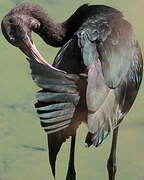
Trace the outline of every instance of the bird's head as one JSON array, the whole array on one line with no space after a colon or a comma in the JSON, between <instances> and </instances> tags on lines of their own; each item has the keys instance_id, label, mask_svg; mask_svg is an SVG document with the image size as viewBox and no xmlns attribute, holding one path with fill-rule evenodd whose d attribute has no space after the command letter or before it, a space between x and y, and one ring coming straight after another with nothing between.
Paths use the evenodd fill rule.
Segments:
<instances>
[{"instance_id":1,"label":"bird's head","mask_svg":"<svg viewBox=\"0 0 144 180\"><path fill-rule=\"evenodd\" d=\"M37 20L26 15L21 16L16 14L13 15L11 14L7 15L3 18L1 25L2 32L4 36L10 44L17 47L30 58L34 58L42 62L42 63L47 65L47 64L46 60L42 57L36 48L35 45L32 40L32 31L35 30L35 31L40 27L40 23Z\"/></svg>"}]
</instances>

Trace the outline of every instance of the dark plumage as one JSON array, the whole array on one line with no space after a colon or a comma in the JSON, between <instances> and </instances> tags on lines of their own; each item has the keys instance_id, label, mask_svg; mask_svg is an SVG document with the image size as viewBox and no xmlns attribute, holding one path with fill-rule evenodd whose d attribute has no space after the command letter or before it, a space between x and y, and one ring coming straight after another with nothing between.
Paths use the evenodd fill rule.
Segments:
<instances>
[{"instance_id":1,"label":"dark plumage","mask_svg":"<svg viewBox=\"0 0 144 180\"><path fill-rule=\"evenodd\" d=\"M122 13L115 9L104 5L82 5L69 19L62 23L55 23L42 8L37 5L28 3L23 3L12 9L4 18L2 22L2 31L6 39L13 45L18 47L28 56L32 75L34 81L41 89L36 96L38 101L35 106L43 127L48 135L49 156L50 162L54 176L55 176L55 161L62 144L69 136L72 136L70 158L68 171L66 179L71 180L77 179L74 166L74 155L76 131L81 122L87 123L88 127L88 133L85 142L87 147L93 145L97 147L105 141L113 131L113 138L111 151L107 166L109 175L109 180L114 180L116 171L116 145L119 125L132 106L138 92L142 79L143 65L141 51L137 41L131 24L124 19ZM55 47L62 47L54 60L53 67L47 63L37 51L32 41L31 36L32 31L40 35L46 43ZM38 58L42 63L36 62Z\"/></svg>"}]
</instances>

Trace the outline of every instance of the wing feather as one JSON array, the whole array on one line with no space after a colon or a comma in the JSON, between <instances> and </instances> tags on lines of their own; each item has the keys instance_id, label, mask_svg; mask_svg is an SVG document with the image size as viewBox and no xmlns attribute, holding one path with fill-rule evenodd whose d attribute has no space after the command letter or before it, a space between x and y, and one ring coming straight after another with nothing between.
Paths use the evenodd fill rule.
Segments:
<instances>
[{"instance_id":1,"label":"wing feather","mask_svg":"<svg viewBox=\"0 0 144 180\"><path fill-rule=\"evenodd\" d=\"M87 77L84 73L82 76L76 75L83 72L84 67L82 63L80 49L78 46L76 36L74 39L69 41L58 53L54 61L53 65L59 69L63 70L67 72L67 75L61 72L57 72L51 69L49 69L44 65L37 62L33 59L29 61L32 72L31 73L34 81L42 90L37 93L37 97L38 101L35 106L38 114L40 118L41 124L47 134L48 140L49 155L49 159L51 166L53 174L55 175L55 164L57 155L60 149L63 142L70 136L74 135L78 127L82 120L85 121L86 117L85 111L86 107L85 97L86 85L86 81ZM83 98L79 97L83 96Z\"/></svg>"}]
</instances>

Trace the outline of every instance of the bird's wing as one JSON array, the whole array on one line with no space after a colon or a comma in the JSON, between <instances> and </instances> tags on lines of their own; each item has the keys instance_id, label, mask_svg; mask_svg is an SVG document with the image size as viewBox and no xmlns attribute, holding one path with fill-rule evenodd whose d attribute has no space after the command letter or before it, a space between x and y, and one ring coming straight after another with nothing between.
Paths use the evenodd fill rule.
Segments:
<instances>
[{"instance_id":1,"label":"bird's wing","mask_svg":"<svg viewBox=\"0 0 144 180\"><path fill-rule=\"evenodd\" d=\"M30 66L31 70L31 74L34 81L41 89L37 94L36 97L38 101L35 106L36 106L37 112L41 121L41 124L47 134L50 134L61 130L64 129L70 125L71 121L72 118L75 111L75 107L76 107L79 101L79 92L77 88L77 84L79 79L79 76L73 74L69 74L57 71L45 65L40 63L33 59L29 59Z\"/></svg>"},{"instance_id":2,"label":"bird's wing","mask_svg":"<svg viewBox=\"0 0 144 180\"><path fill-rule=\"evenodd\" d=\"M78 126L81 122L81 114L85 107L84 99L80 100L81 93L85 93L86 80L87 76L83 76L83 73L81 76L77 75L82 69L81 61L79 53L80 49L74 40L70 40L59 52L54 62L53 66L67 72L65 75L65 73L56 71L38 62L34 59L29 59L30 66L31 70L31 74L34 81L42 90L38 92L36 97L38 101L35 106L37 110L38 115L39 115L42 127L43 127L48 135L49 158L53 173L55 176L55 163L57 155L63 142L70 136L74 135ZM75 46L77 46L76 50L74 53Z\"/></svg>"},{"instance_id":3,"label":"bird's wing","mask_svg":"<svg viewBox=\"0 0 144 180\"><path fill-rule=\"evenodd\" d=\"M113 130L118 127L124 117L130 109L135 99L139 89L141 83L143 71L142 58L140 51L136 47L135 56L133 60L133 63L131 63L131 66L124 79L117 88L113 89L110 89L105 83L102 71L100 60L99 60L90 66L88 73L88 81L86 97L87 104L88 110L88 126L89 132L86 138L86 142L89 147L92 143L96 147L105 142L105 141Z\"/></svg>"},{"instance_id":4,"label":"bird's wing","mask_svg":"<svg viewBox=\"0 0 144 180\"><path fill-rule=\"evenodd\" d=\"M137 42L132 28L130 24L126 21L121 18L117 21L113 19L113 21L106 18L101 18L94 22L87 21L88 25L87 28L81 28L76 34L78 38L78 44L81 49L82 54L83 58L83 62L88 70L88 82L86 95L86 99L88 111L88 124L89 132L86 138L86 142L89 147L92 143L97 146L103 143L109 135L111 131L117 127L125 115L129 110L133 103L138 91L141 82L142 76L142 58L140 49Z\"/></svg>"}]
</instances>

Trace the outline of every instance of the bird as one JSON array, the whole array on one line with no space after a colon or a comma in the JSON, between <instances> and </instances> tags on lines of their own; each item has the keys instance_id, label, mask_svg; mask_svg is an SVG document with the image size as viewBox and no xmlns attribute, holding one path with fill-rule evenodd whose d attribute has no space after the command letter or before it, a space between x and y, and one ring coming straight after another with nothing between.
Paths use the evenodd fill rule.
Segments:
<instances>
[{"instance_id":1,"label":"bird","mask_svg":"<svg viewBox=\"0 0 144 180\"><path fill-rule=\"evenodd\" d=\"M70 156L66 180L76 180L76 174L74 157L75 155L75 149L76 133L78 128L83 122L87 125L88 129L85 140L85 145L88 149L91 145L98 147L104 143L112 133L112 144L110 154L107 163L108 176L109 180L115 180L116 170L116 150L119 127L124 118L132 106L139 90L143 75L143 62L141 50L138 42L136 38L133 26L124 18L123 13L117 9L104 5L95 5L85 4L81 6L67 19L63 23L58 23L51 19L44 9L38 5L33 3L22 3L17 5L5 15L1 23L2 32L7 41L14 46L19 48L27 57L30 66L32 78L40 89L36 94L37 102L35 105L41 124L47 134L49 154L49 161L55 178L55 166L57 155L62 145L70 136L71 138ZM61 47L54 60L52 66L44 59L38 51L32 39L32 31L37 34L49 45L55 47Z\"/></svg>"}]
</instances>

